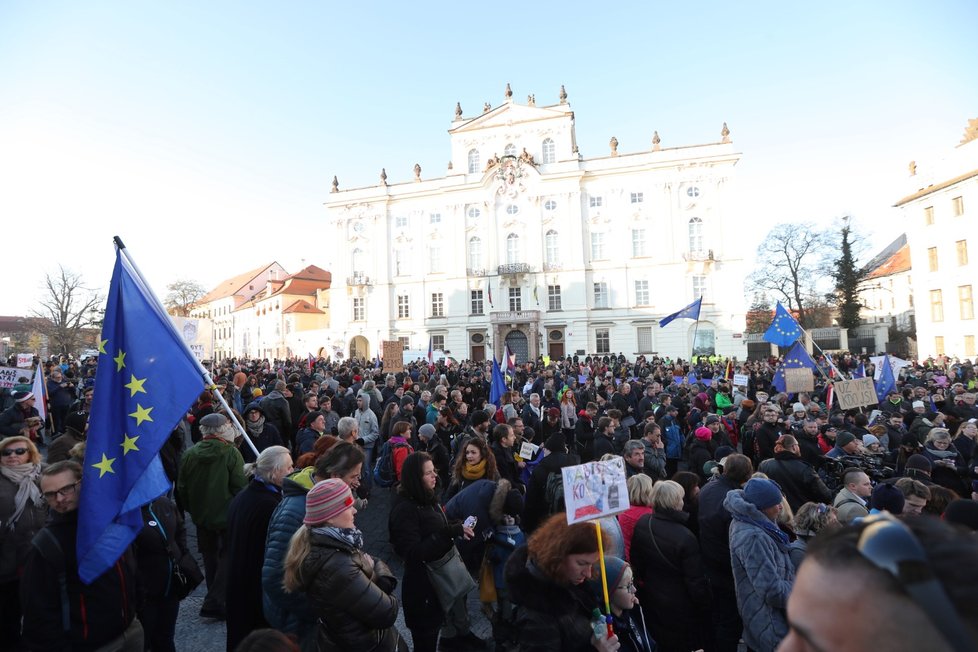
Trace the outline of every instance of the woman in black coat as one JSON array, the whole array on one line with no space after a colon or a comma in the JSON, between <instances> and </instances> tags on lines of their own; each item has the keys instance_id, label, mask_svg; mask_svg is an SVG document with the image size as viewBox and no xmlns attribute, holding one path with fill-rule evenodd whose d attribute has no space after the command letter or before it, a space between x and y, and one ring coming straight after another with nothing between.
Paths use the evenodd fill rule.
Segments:
<instances>
[{"instance_id":1,"label":"woman in black coat","mask_svg":"<svg viewBox=\"0 0 978 652\"><path fill-rule=\"evenodd\" d=\"M710 646L705 634L711 630L710 617L711 591L704 571L696 538L684 524L688 516L682 511L684 490L681 485L671 480L656 483L652 495L654 514L643 516L636 524L630 549L631 562L637 579L639 599L648 618L648 623L659 652L683 652Z\"/></svg>"},{"instance_id":2,"label":"woman in black coat","mask_svg":"<svg viewBox=\"0 0 978 652\"><path fill-rule=\"evenodd\" d=\"M268 627L263 614L261 576L265 553L265 545L268 527L272 514L282 498L281 487L284 477L292 472L292 458L287 449L281 446L273 446L262 451L254 465L246 465L245 470L253 479L231 502L228 513L228 572L226 605L227 613L227 651L233 652L243 638L255 629Z\"/></svg>"},{"instance_id":3,"label":"woman in black coat","mask_svg":"<svg viewBox=\"0 0 978 652\"><path fill-rule=\"evenodd\" d=\"M435 490L438 480L438 475L430 456L422 451L408 455L402 466L400 483L389 516L389 539L396 553L404 559L404 574L401 594L406 625L411 630L415 652L435 652L440 628L445 619L442 607L427 574L425 563L440 560L454 545L454 539L460 535L468 539L473 536L473 530L458 522L449 522L437 500ZM483 643L470 630L461 631L468 623L453 623L457 631L450 645L444 638L442 642L446 648L451 645L457 649L480 649Z\"/></svg>"}]
</instances>

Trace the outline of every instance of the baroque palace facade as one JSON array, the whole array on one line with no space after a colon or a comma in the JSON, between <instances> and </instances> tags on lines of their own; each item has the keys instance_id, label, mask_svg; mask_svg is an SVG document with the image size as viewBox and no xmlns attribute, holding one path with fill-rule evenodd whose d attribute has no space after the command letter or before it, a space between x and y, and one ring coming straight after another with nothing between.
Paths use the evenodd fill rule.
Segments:
<instances>
[{"instance_id":1,"label":"baroque palace facade","mask_svg":"<svg viewBox=\"0 0 978 652\"><path fill-rule=\"evenodd\" d=\"M613 136L606 154L587 159L578 151L574 116L562 86L557 104L538 107L532 95L524 105L514 101L508 84L503 104L493 108L487 103L476 117L465 116L458 105L449 130L451 157L446 175L428 179L415 164L413 180L389 183L384 171L377 186L341 190L336 177L325 205L333 243L330 339L351 355L373 357L384 339L402 339L406 349L427 349L429 341L455 359L499 359L505 342L520 362L538 355L656 354L687 358L691 353L745 356L744 262L732 193L734 167L739 159L724 123L718 143L664 148L656 132L643 152L620 152ZM661 329L657 321L703 296L700 321L678 320Z\"/></svg>"}]
</instances>

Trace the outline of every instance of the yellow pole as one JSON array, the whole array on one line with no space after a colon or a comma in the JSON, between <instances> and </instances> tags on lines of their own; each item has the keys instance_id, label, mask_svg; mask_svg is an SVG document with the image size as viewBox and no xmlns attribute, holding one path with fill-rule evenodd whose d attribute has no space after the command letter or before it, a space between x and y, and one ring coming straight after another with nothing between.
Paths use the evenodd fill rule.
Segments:
<instances>
[{"instance_id":1,"label":"yellow pole","mask_svg":"<svg viewBox=\"0 0 978 652\"><path fill-rule=\"evenodd\" d=\"M596 530L599 552L599 560L602 588L605 606L606 619L608 638L613 637L613 628L610 619L610 602L607 582L606 569L604 557L602 532L599 520L594 521Z\"/></svg>"}]
</instances>

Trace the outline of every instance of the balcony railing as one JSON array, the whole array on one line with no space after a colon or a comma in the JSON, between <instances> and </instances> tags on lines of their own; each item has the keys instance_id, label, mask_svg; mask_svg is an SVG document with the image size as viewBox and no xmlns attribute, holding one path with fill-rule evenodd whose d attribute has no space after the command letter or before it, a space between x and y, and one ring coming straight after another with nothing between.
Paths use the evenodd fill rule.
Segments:
<instances>
[{"instance_id":1,"label":"balcony railing","mask_svg":"<svg viewBox=\"0 0 978 652\"><path fill-rule=\"evenodd\" d=\"M524 311L494 311L490 312L490 322L494 324L497 323L525 323L538 321L540 317L540 310L526 310Z\"/></svg>"},{"instance_id":2,"label":"balcony railing","mask_svg":"<svg viewBox=\"0 0 978 652\"><path fill-rule=\"evenodd\" d=\"M487 270L484 268L467 268L466 271L467 276L476 277L483 277L487 275Z\"/></svg>"},{"instance_id":3,"label":"balcony railing","mask_svg":"<svg viewBox=\"0 0 978 652\"><path fill-rule=\"evenodd\" d=\"M509 263L509 264L498 265L497 272L500 275L511 275L528 273L533 271L532 267L528 264L524 263Z\"/></svg>"},{"instance_id":4,"label":"balcony railing","mask_svg":"<svg viewBox=\"0 0 978 652\"><path fill-rule=\"evenodd\" d=\"M365 274L360 273L356 273L346 278L346 282L348 286L371 286L372 282L370 278Z\"/></svg>"}]
</instances>

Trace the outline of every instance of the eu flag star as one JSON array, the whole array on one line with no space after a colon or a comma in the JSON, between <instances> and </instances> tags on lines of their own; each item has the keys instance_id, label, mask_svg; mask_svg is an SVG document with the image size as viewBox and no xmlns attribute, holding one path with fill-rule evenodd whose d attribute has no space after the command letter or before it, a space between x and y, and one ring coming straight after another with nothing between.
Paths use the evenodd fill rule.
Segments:
<instances>
[{"instance_id":1,"label":"eu flag star","mask_svg":"<svg viewBox=\"0 0 978 652\"><path fill-rule=\"evenodd\" d=\"M98 350L100 354L107 354L105 347L108 341L108 339L102 339L101 341L100 339L98 346Z\"/></svg>"},{"instance_id":2,"label":"eu flag star","mask_svg":"<svg viewBox=\"0 0 978 652\"><path fill-rule=\"evenodd\" d=\"M136 375L131 375L131 382L123 386L129 389L131 393L131 397L135 396L135 394L140 392L147 393L143 386L147 379L137 379Z\"/></svg>"},{"instance_id":3,"label":"eu flag star","mask_svg":"<svg viewBox=\"0 0 978 652\"><path fill-rule=\"evenodd\" d=\"M119 349L118 355L113 359L117 366L117 372L122 370L121 369L125 367L125 359L126 353Z\"/></svg>"},{"instance_id":4,"label":"eu flag star","mask_svg":"<svg viewBox=\"0 0 978 652\"><path fill-rule=\"evenodd\" d=\"M154 409L153 407L143 408L138 402L135 413L130 413L128 416L135 418L137 422L137 426L141 425L144 421L148 421L152 422L153 420L150 416L150 412Z\"/></svg>"},{"instance_id":5,"label":"eu flag star","mask_svg":"<svg viewBox=\"0 0 978 652\"><path fill-rule=\"evenodd\" d=\"M124 441L120 444L123 449L123 455L125 455L132 451L139 451L139 449L136 445L136 442L139 438L139 436L130 437L126 434L124 434Z\"/></svg>"},{"instance_id":6,"label":"eu flag star","mask_svg":"<svg viewBox=\"0 0 978 652\"><path fill-rule=\"evenodd\" d=\"M115 473L112 468L112 464L116 458L108 458L103 452L101 462L93 464L92 466L100 470L99 478L103 477L107 473Z\"/></svg>"}]
</instances>

